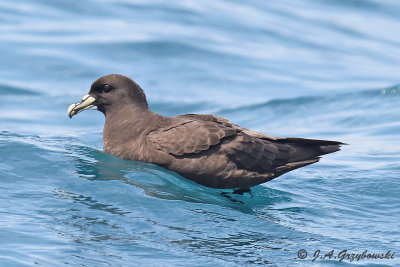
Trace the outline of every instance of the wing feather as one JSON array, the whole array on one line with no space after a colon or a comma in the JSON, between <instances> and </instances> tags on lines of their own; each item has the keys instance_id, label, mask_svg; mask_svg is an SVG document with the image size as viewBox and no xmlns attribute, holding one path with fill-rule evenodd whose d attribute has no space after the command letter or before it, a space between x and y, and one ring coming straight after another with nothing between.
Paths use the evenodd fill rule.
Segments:
<instances>
[{"instance_id":1,"label":"wing feather","mask_svg":"<svg viewBox=\"0 0 400 267\"><path fill-rule=\"evenodd\" d=\"M287 163L290 157L290 147L283 144L279 144L275 143L276 137L271 136L258 133L231 123L228 119L206 114L188 114L177 116L182 118L205 122L213 122L203 126L209 130L207 137L211 139L210 141L201 143L211 144L217 141L211 133L215 131L218 135L218 141L227 136L231 136L235 135L235 138L231 139L225 144L224 149L229 158L237 165L239 169L254 171L262 173L267 173L274 172L277 166ZM221 127L223 127L224 131L220 131Z\"/></svg>"},{"instance_id":2,"label":"wing feather","mask_svg":"<svg viewBox=\"0 0 400 267\"><path fill-rule=\"evenodd\" d=\"M236 130L227 126L211 121L191 120L185 119L171 127L161 129L148 135L147 140L155 145L156 148L170 154L177 156L181 156L185 154L199 153L207 150L212 146L218 145L223 138L235 135L237 132Z\"/></svg>"}]
</instances>

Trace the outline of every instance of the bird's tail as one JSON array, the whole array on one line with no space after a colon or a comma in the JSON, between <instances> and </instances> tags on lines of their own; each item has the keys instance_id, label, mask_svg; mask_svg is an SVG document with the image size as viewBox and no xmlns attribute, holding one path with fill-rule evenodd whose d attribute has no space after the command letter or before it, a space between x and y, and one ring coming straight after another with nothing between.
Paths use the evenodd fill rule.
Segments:
<instances>
[{"instance_id":1,"label":"bird's tail","mask_svg":"<svg viewBox=\"0 0 400 267\"><path fill-rule=\"evenodd\" d=\"M295 146L296 147L310 150L319 155L322 155L332 153L340 150L341 145L348 145L346 144L341 142L335 141L319 140L315 139L295 138L283 138L278 140L279 143L284 143Z\"/></svg>"},{"instance_id":2,"label":"bird's tail","mask_svg":"<svg viewBox=\"0 0 400 267\"><path fill-rule=\"evenodd\" d=\"M288 153L288 161L280 166L277 167L275 173L276 177L290 171L319 161L320 156L338 151L339 151L341 146L346 144L341 142L333 141L320 140L299 138L282 138L275 141L281 149L278 149L284 153Z\"/></svg>"}]
</instances>

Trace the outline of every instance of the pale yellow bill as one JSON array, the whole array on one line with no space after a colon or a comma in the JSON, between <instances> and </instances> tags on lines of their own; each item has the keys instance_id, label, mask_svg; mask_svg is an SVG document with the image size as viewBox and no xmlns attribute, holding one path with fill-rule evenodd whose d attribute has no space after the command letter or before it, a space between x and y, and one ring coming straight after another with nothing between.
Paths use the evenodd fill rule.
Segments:
<instances>
[{"instance_id":1,"label":"pale yellow bill","mask_svg":"<svg viewBox=\"0 0 400 267\"><path fill-rule=\"evenodd\" d=\"M82 97L82 101L80 103L76 103L69 106L68 111L68 116L71 118L75 115L82 111L89 109L94 107L94 103L96 100L95 98L89 95L86 95Z\"/></svg>"}]
</instances>

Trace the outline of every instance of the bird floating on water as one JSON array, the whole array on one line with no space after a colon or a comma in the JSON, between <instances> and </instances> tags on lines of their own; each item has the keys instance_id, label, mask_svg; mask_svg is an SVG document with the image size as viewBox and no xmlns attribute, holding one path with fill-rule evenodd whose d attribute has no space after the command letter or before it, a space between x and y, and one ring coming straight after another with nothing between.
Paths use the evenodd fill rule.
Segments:
<instances>
[{"instance_id":1,"label":"bird floating on water","mask_svg":"<svg viewBox=\"0 0 400 267\"><path fill-rule=\"evenodd\" d=\"M105 151L123 159L141 161L153 163L173 171L199 184L214 188L228 188L246 192L250 187L267 182L287 172L319 161L320 156L340 150L341 142L298 138L279 138L256 132L231 123L228 119L212 115L190 114L168 117L152 112L149 108L144 92L139 85L129 78L118 74L110 74L97 79L91 86L89 94L84 96L80 103L72 104L68 109L68 114L70 118L82 111L95 107L105 115L105 123L103 133L103 146Z\"/></svg>"}]
</instances>

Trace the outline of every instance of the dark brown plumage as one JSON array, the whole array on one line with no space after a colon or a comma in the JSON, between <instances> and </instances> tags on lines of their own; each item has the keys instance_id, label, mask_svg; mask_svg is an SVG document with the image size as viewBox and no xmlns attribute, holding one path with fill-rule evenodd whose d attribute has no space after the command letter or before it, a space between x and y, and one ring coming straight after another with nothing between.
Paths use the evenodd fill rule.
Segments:
<instances>
[{"instance_id":1,"label":"dark brown plumage","mask_svg":"<svg viewBox=\"0 0 400 267\"><path fill-rule=\"evenodd\" d=\"M103 134L104 151L124 159L151 162L176 172L189 179L206 186L216 188L233 188L246 189L271 180L289 171L317 162L321 155L338 151L343 143L331 141L296 138L279 138L255 132L236 125L224 118L211 115L185 114L174 117L166 117L151 111L148 107L145 95L140 86L127 77L115 74L100 77L92 84L89 94L83 98L82 102L71 105L68 111L70 117L95 105L106 117Z\"/></svg>"}]
</instances>

